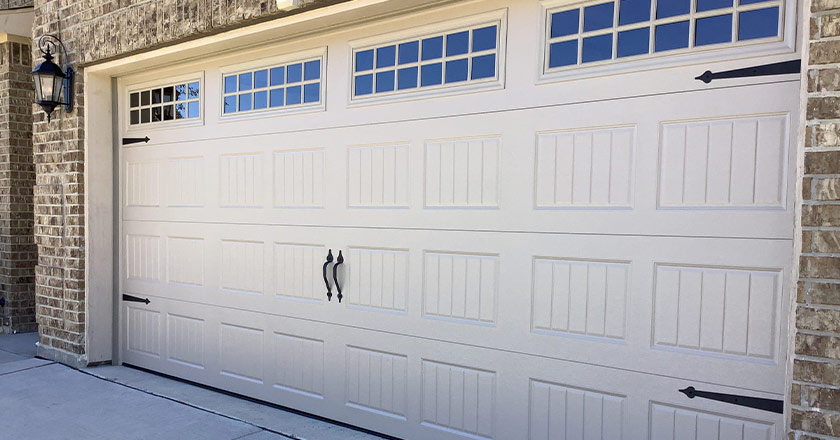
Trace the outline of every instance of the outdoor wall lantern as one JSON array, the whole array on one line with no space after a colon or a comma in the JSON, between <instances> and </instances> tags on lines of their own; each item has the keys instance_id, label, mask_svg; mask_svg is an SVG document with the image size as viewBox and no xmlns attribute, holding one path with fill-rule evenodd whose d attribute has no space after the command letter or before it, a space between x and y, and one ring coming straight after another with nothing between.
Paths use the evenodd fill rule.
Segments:
<instances>
[{"instance_id":1,"label":"outdoor wall lantern","mask_svg":"<svg viewBox=\"0 0 840 440\"><path fill-rule=\"evenodd\" d=\"M46 114L49 122L53 109L62 104L67 112L73 111L72 90L74 70L68 65L64 71L60 66L53 62L53 52L57 52L57 48L60 44L65 62L67 58L67 50L59 38L52 35L44 35L38 39L38 48L42 52L44 60L31 73L34 77L36 93L36 103L42 107Z\"/></svg>"}]
</instances>

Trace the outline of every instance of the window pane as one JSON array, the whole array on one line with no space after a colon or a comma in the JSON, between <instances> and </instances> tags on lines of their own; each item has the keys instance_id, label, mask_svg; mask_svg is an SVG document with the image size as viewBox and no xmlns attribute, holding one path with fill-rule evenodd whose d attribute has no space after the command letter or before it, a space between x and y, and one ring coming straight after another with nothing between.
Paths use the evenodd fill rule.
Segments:
<instances>
[{"instance_id":1,"label":"window pane","mask_svg":"<svg viewBox=\"0 0 840 440\"><path fill-rule=\"evenodd\" d=\"M188 103L188 118L198 118L199 116L199 102L195 101Z\"/></svg>"},{"instance_id":2,"label":"window pane","mask_svg":"<svg viewBox=\"0 0 840 440\"><path fill-rule=\"evenodd\" d=\"M472 58L471 79L480 79L484 78L495 77L496 54L489 54Z\"/></svg>"},{"instance_id":3,"label":"window pane","mask_svg":"<svg viewBox=\"0 0 840 440\"><path fill-rule=\"evenodd\" d=\"M578 58L578 40L551 43L549 50L549 67L557 67L577 64Z\"/></svg>"},{"instance_id":4,"label":"window pane","mask_svg":"<svg viewBox=\"0 0 840 440\"><path fill-rule=\"evenodd\" d=\"M313 61L306 62L304 66L304 80L315 80L320 78L320 60L311 60Z\"/></svg>"},{"instance_id":5,"label":"window pane","mask_svg":"<svg viewBox=\"0 0 840 440\"><path fill-rule=\"evenodd\" d=\"M277 89L270 90L270 107L280 107L284 105L284 100L285 90L281 88Z\"/></svg>"},{"instance_id":6,"label":"window pane","mask_svg":"<svg viewBox=\"0 0 840 440\"><path fill-rule=\"evenodd\" d=\"M584 31L589 31L607 28L613 26L614 3L605 3L584 8Z\"/></svg>"},{"instance_id":7,"label":"window pane","mask_svg":"<svg viewBox=\"0 0 840 440\"><path fill-rule=\"evenodd\" d=\"M745 40L768 37L778 36L779 10L777 7L770 8L748 11L739 13L739 21L738 40Z\"/></svg>"},{"instance_id":8,"label":"window pane","mask_svg":"<svg viewBox=\"0 0 840 440\"><path fill-rule=\"evenodd\" d=\"M453 56L467 53L469 49L469 31L457 32L459 33L448 34L446 37L446 52L447 56Z\"/></svg>"},{"instance_id":9,"label":"window pane","mask_svg":"<svg viewBox=\"0 0 840 440\"><path fill-rule=\"evenodd\" d=\"M174 87L170 86L163 89L163 102L172 102L174 99Z\"/></svg>"},{"instance_id":10,"label":"window pane","mask_svg":"<svg viewBox=\"0 0 840 440\"><path fill-rule=\"evenodd\" d=\"M598 61L612 58L612 34L608 34L591 37L583 38L582 63Z\"/></svg>"},{"instance_id":11,"label":"window pane","mask_svg":"<svg viewBox=\"0 0 840 440\"><path fill-rule=\"evenodd\" d=\"M287 83L291 83L300 82L302 79L302 64L298 63L299 64L295 64L287 66Z\"/></svg>"},{"instance_id":12,"label":"window pane","mask_svg":"<svg viewBox=\"0 0 840 440\"><path fill-rule=\"evenodd\" d=\"M175 86L175 90L176 100L180 101L181 100L185 100L187 97L186 89L186 85L183 84Z\"/></svg>"},{"instance_id":13,"label":"window pane","mask_svg":"<svg viewBox=\"0 0 840 440\"><path fill-rule=\"evenodd\" d=\"M237 107L237 97L234 95L230 96L226 96L224 99L224 110L223 108L224 113L233 113L236 111Z\"/></svg>"},{"instance_id":14,"label":"window pane","mask_svg":"<svg viewBox=\"0 0 840 440\"><path fill-rule=\"evenodd\" d=\"M150 110L147 108L143 109L141 109L141 123L149 123L150 121Z\"/></svg>"},{"instance_id":15,"label":"window pane","mask_svg":"<svg viewBox=\"0 0 840 440\"><path fill-rule=\"evenodd\" d=\"M769 0L741 0L738 2L740 5L744 5L758 3L767 1Z\"/></svg>"},{"instance_id":16,"label":"window pane","mask_svg":"<svg viewBox=\"0 0 840 440\"><path fill-rule=\"evenodd\" d=\"M732 0L697 0L697 11L700 12L710 10L732 7Z\"/></svg>"},{"instance_id":17,"label":"window pane","mask_svg":"<svg viewBox=\"0 0 840 440\"><path fill-rule=\"evenodd\" d=\"M199 98L200 88L199 82L188 83L188 98L191 99Z\"/></svg>"},{"instance_id":18,"label":"window pane","mask_svg":"<svg viewBox=\"0 0 840 440\"><path fill-rule=\"evenodd\" d=\"M395 73L392 69L391 71L381 72L376 73L376 92L379 93L384 92L393 91L395 87Z\"/></svg>"},{"instance_id":19,"label":"window pane","mask_svg":"<svg viewBox=\"0 0 840 440\"><path fill-rule=\"evenodd\" d=\"M157 106L159 107L154 107L150 110L152 110L152 122L157 122L161 121L162 117L161 107Z\"/></svg>"},{"instance_id":20,"label":"window pane","mask_svg":"<svg viewBox=\"0 0 840 440\"><path fill-rule=\"evenodd\" d=\"M237 77L238 76L234 75L224 77L224 93L233 93L237 91Z\"/></svg>"},{"instance_id":21,"label":"window pane","mask_svg":"<svg viewBox=\"0 0 840 440\"><path fill-rule=\"evenodd\" d=\"M458 60L450 61L446 62L446 83L450 83L463 81L467 80L468 74L468 59L460 59Z\"/></svg>"},{"instance_id":22,"label":"window pane","mask_svg":"<svg viewBox=\"0 0 840 440\"><path fill-rule=\"evenodd\" d=\"M249 71L249 73L244 73L239 75L239 91L246 91L252 89L252 75Z\"/></svg>"},{"instance_id":23,"label":"window pane","mask_svg":"<svg viewBox=\"0 0 840 440\"><path fill-rule=\"evenodd\" d=\"M134 125L139 123L139 111L137 110L132 110L130 113L130 125Z\"/></svg>"},{"instance_id":24,"label":"window pane","mask_svg":"<svg viewBox=\"0 0 840 440\"><path fill-rule=\"evenodd\" d=\"M394 66L396 57L396 46L388 46L376 49L376 67L379 68Z\"/></svg>"},{"instance_id":25,"label":"window pane","mask_svg":"<svg viewBox=\"0 0 840 440\"><path fill-rule=\"evenodd\" d=\"M473 36L472 47L472 51L474 52L486 50L491 50L496 48L496 26L483 27L485 28L476 29L472 31Z\"/></svg>"},{"instance_id":26,"label":"window pane","mask_svg":"<svg viewBox=\"0 0 840 440\"><path fill-rule=\"evenodd\" d=\"M419 43L418 41L414 41L405 43L399 45L399 63L402 64L417 62L418 61Z\"/></svg>"},{"instance_id":27,"label":"window pane","mask_svg":"<svg viewBox=\"0 0 840 440\"><path fill-rule=\"evenodd\" d=\"M551 38L554 38L567 35L575 34L579 32L579 22L580 10L578 9L555 13L551 15Z\"/></svg>"},{"instance_id":28,"label":"window pane","mask_svg":"<svg viewBox=\"0 0 840 440\"><path fill-rule=\"evenodd\" d=\"M651 0L620 0L619 11L619 25L626 25L650 20L651 12Z\"/></svg>"},{"instance_id":29,"label":"window pane","mask_svg":"<svg viewBox=\"0 0 840 440\"><path fill-rule=\"evenodd\" d=\"M270 74L270 85L272 86L281 85L285 83L285 67L277 67L271 69Z\"/></svg>"},{"instance_id":30,"label":"window pane","mask_svg":"<svg viewBox=\"0 0 840 440\"><path fill-rule=\"evenodd\" d=\"M690 0L657 0L657 9L656 18L663 18L690 13Z\"/></svg>"},{"instance_id":31,"label":"window pane","mask_svg":"<svg viewBox=\"0 0 840 440\"><path fill-rule=\"evenodd\" d=\"M304 103L312 103L320 101L320 83L312 83L304 86Z\"/></svg>"},{"instance_id":32,"label":"window pane","mask_svg":"<svg viewBox=\"0 0 840 440\"><path fill-rule=\"evenodd\" d=\"M268 97L266 91L260 91L254 93L254 102L253 109L263 109L267 108L267 103Z\"/></svg>"},{"instance_id":33,"label":"window pane","mask_svg":"<svg viewBox=\"0 0 840 440\"><path fill-rule=\"evenodd\" d=\"M140 101L139 97L139 93L131 93L130 96L130 107L138 107Z\"/></svg>"},{"instance_id":34,"label":"window pane","mask_svg":"<svg viewBox=\"0 0 840 440\"><path fill-rule=\"evenodd\" d=\"M688 47L689 35L689 21L683 21L662 25L656 26L655 37L655 51L658 52L682 48Z\"/></svg>"},{"instance_id":35,"label":"window pane","mask_svg":"<svg viewBox=\"0 0 840 440\"><path fill-rule=\"evenodd\" d=\"M296 105L301 103L301 86L295 86L286 88L286 105Z\"/></svg>"},{"instance_id":36,"label":"window pane","mask_svg":"<svg viewBox=\"0 0 840 440\"><path fill-rule=\"evenodd\" d=\"M254 73L254 88L262 88L267 87L268 83L268 70L259 70Z\"/></svg>"},{"instance_id":37,"label":"window pane","mask_svg":"<svg viewBox=\"0 0 840 440\"><path fill-rule=\"evenodd\" d=\"M647 54L649 50L649 27L627 31L619 32L618 38L617 57L625 57L643 54Z\"/></svg>"},{"instance_id":38,"label":"window pane","mask_svg":"<svg viewBox=\"0 0 840 440\"><path fill-rule=\"evenodd\" d=\"M409 67L411 68L400 69L398 72L398 89L400 90L413 88L417 88L417 83L418 67Z\"/></svg>"},{"instance_id":39,"label":"window pane","mask_svg":"<svg viewBox=\"0 0 840 440\"><path fill-rule=\"evenodd\" d=\"M239 104L238 111L246 111L251 110L252 106L252 95L249 93L239 95Z\"/></svg>"},{"instance_id":40,"label":"window pane","mask_svg":"<svg viewBox=\"0 0 840 440\"><path fill-rule=\"evenodd\" d=\"M696 20L695 41L695 45L697 46L730 42L732 38L732 14L704 18Z\"/></svg>"},{"instance_id":41,"label":"window pane","mask_svg":"<svg viewBox=\"0 0 840 440\"><path fill-rule=\"evenodd\" d=\"M142 92L141 93L141 105L146 106L150 104L150 92L148 91L144 91Z\"/></svg>"},{"instance_id":42,"label":"window pane","mask_svg":"<svg viewBox=\"0 0 840 440\"><path fill-rule=\"evenodd\" d=\"M442 65L443 64L439 63L432 64L421 66L421 87L428 86L437 85L442 83Z\"/></svg>"},{"instance_id":43,"label":"window pane","mask_svg":"<svg viewBox=\"0 0 840 440\"><path fill-rule=\"evenodd\" d=\"M373 50L364 50L366 51L357 52L355 56L355 71L358 72L373 69L374 54Z\"/></svg>"},{"instance_id":44,"label":"window pane","mask_svg":"<svg viewBox=\"0 0 840 440\"><path fill-rule=\"evenodd\" d=\"M163 107L163 120L167 121L175 119L174 118L174 116L173 105L167 105Z\"/></svg>"},{"instance_id":45,"label":"window pane","mask_svg":"<svg viewBox=\"0 0 840 440\"><path fill-rule=\"evenodd\" d=\"M368 74L366 75L355 76L355 96L358 96L370 94L373 92L373 74Z\"/></svg>"},{"instance_id":46,"label":"window pane","mask_svg":"<svg viewBox=\"0 0 840 440\"><path fill-rule=\"evenodd\" d=\"M161 89L156 89L152 90L152 104L157 104L161 103L162 99L162 93Z\"/></svg>"},{"instance_id":47,"label":"window pane","mask_svg":"<svg viewBox=\"0 0 840 440\"><path fill-rule=\"evenodd\" d=\"M427 60L441 58L443 53L443 36L423 40L422 45L422 60Z\"/></svg>"},{"instance_id":48,"label":"window pane","mask_svg":"<svg viewBox=\"0 0 840 440\"><path fill-rule=\"evenodd\" d=\"M175 118L178 119L185 119L187 116L186 104L182 103L180 103L175 105Z\"/></svg>"}]
</instances>

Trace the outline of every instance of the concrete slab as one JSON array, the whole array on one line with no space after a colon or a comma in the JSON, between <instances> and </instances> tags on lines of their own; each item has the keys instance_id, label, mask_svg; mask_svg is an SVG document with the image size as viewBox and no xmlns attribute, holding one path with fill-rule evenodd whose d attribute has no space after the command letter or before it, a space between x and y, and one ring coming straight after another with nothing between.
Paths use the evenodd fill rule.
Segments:
<instances>
[{"instance_id":1,"label":"concrete slab","mask_svg":"<svg viewBox=\"0 0 840 440\"><path fill-rule=\"evenodd\" d=\"M379 440L380 437L314 418L228 395L124 366L100 366L83 370L89 373L158 395L247 422L269 430L281 433L286 436L299 439L314 440Z\"/></svg>"},{"instance_id":2,"label":"concrete slab","mask_svg":"<svg viewBox=\"0 0 840 440\"><path fill-rule=\"evenodd\" d=\"M0 365L10 363L27 359L27 357L21 356L13 353L0 350Z\"/></svg>"},{"instance_id":3,"label":"concrete slab","mask_svg":"<svg viewBox=\"0 0 840 440\"><path fill-rule=\"evenodd\" d=\"M41 359L31 358L24 358L24 359L12 362L4 363L0 363L0 376L28 369L35 368L54 363L54 362Z\"/></svg>"},{"instance_id":4,"label":"concrete slab","mask_svg":"<svg viewBox=\"0 0 840 440\"><path fill-rule=\"evenodd\" d=\"M20 333L16 334L0 335L0 352L5 352L10 353L27 358L35 357L36 353L36 344L38 341L38 332L31 332L29 333Z\"/></svg>"},{"instance_id":5,"label":"concrete slab","mask_svg":"<svg viewBox=\"0 0 840 440\"><path fill-rule=\"evenodd\" d=\"M51 364L0 375L0 412L3 416L2 430L4 438L53 439L174 439L195 438L221 440L234 440L260 433L262 429L248 423L221 416L100 379L59 364ZM49 413L50 423L38 423L37 415ZM272 439L277 437L267 436L250 439Z\"/></svg>"}]
</instances>

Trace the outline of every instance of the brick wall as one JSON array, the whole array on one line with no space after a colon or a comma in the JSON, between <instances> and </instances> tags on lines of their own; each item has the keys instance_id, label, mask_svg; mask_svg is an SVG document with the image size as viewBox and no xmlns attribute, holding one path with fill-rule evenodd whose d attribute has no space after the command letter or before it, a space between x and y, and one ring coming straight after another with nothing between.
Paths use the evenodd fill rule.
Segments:
<instances>
[{"instance_id":1,"label":"brick wall","mask_svg":"<svg viewBox=\"0 0 840 440\"><path fill-rule=\"evenodd\" d=\"M810 39L808 52L807 91L802 216L802 243L795 323L796 327L792 375L790 437L794 439L807 440L840 437L840 39L840 0L812 0L810 7Z\"/></svg>"},{"instance_id":2,"label":"brick wall","mask_svg":"<svg viewBox=\"0 0 840 440\"><path fill-rule=\"evenodd\" d=\"M0 0L0 10L17 9L27 7L33 7L33 0Z\"/></svg>"},{"instance_id":3,"label":"brick wall","mask_svg":"<svg viewBox=\"0 0 840 440\"><path fill-rule=\"evenodd\" d=\"M35 177L32 152L32 118L31 105L33 97L33 87L29 72L31 68L30 45L21 42L5 41L0 44L0 298L5 299L5 307L0 308L0 333L30 331L35 330L34 279L34 269L36 254L33 235L33 211L32 188Z\"/></svg>"},{"instance_id":4,"label":"brick wall","mask_svg":"<svg viewBox=\"0 0 840 440\"><path fill-rule=\"evenodd\" d=\"M39 355L75 365L86 364L85 351L84 171L84 138L83 65L136 53L153 48L331 4L347 0L301 0L297 8L289 12L278 11L274 0L74 0L34 0L35 18L33 35L56 34L63 40L69 52L69 60L77 72L75 90L76 107L71 114L57 108L50 123L40 110L34 116L34 143L36 175L35 198L35 238L38 248L38 261L36 269L36 298L40 340ZM33 50L38 62L40 54Z\"/></svg>"}]
</instances>

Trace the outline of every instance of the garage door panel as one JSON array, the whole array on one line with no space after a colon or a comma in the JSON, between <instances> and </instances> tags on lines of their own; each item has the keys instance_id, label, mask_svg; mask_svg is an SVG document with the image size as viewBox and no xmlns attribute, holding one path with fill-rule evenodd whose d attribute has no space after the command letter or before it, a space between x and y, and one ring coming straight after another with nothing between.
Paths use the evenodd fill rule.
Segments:
<instances>
[{"instance_id":1,"label":"garage door panel","mask_svg":"<svg viewBox=\"0 0 840 440\"><path fill-rule=\"evenodd\" d=\"M125 148L124 219L239 223L403 227L669 235L742 236L790 238L789 223L792 190L790 115L796 110L765 87L705 92L700 105L694 92L668 98L674 103L662 111L658 97L637 98L621 102L583 104L451 118L401 122L375 127L351 127L249 138L247 142L225 139ZM724 113L711 104L720 100L730 103ZM585 118L599 113L598 127Z\"/></svg>"}]
</instances>

